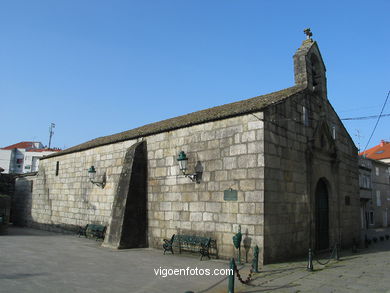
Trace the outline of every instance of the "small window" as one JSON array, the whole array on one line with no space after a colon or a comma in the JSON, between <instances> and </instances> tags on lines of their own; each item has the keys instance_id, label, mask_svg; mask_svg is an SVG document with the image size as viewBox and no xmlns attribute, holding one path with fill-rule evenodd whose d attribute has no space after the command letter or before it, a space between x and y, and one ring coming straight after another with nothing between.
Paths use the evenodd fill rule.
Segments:
<instances>
[{"instance_id":1,"label":"small window","mask_svg":"<svg viewBox=\"0 0 390 293\"><path fill-rule=\"evenodd\" d=\"M380 207L381 205L381 195L379 190L377 190L376 193L376 198L377 206Z\"/></svg>"},{"instance_id":2,"label":"small window","mask_svg":"<svg viewBox=\"0 0 390 293\"><path fill-rule=\"evenodd\" d=\"M375 170L376 176L379 176L379 167L375 167Z\"/></svg>"},{"instance_id":3,"label":"small window","mask_svg":"<svg viewBox=\"0 0 390 293\"><path fill-rule=\"evenodd\" d=\"M59 161L57 161L56 164L56 173L55 173L57 177L59 173Z\"/></svg>"},{"instance_id":4,"label":"small window","mask_svg":"<svg viewBox=\"0 0 390 293\"><path fill-rule=\"evenodd\" d=\"M332 126L332 138L335 139L336 139L336 126Z\"/></svg>"},{"instance_id":5,"label":"small window","mask_svg":"<svg viewBox=\"0 0 390 293\"><path fill-rule=\"evenodd\" d=\"M374 213L375 212L371 211L369 213L369 223L370 225L374 225Z\"/></svg>"},{"instance_id":6,"label":"small window","mask_svg":"<svg viewBox=\"0 0 390 293\"><path fill-rule=\"evenodd\" d=\"M350 197L349 196L345 196L345 204L346 206L350 206Z\"/></svg>"}]
</instances>

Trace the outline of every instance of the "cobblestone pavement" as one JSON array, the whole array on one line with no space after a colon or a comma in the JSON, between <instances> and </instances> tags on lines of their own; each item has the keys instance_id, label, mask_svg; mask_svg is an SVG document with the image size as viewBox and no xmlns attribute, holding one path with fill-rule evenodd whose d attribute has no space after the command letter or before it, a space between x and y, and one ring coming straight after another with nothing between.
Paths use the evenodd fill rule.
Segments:
<instances>
[{"instance_id":1,"label":"cobblestone pavement","mask_svg":"<svg viewBox=\"0 0 390 293\"><path fill-rule=\"evenodd\" d=\"M236 291L241 293L258 292L390 292L390 240L380 241L379 235L390 235L390 229L378 229L369 232L368 235L371 240L375 235L378 239L378 243L372 243L368 249L358 249L358 253L352 253L352 251L342 251L340 261L332 260L325 266L321 265L315 260L313 261L314 271L310 272L306 270L307 262L305 261L300 262L266 265L261 271L261 273L255 275L253 282L248 287L240 286ZM327 258L323 258L319 260L324 263Z\"/></svg>"},{"instance_id":2,"label":"cobblestone pavement","mask_svg":"<svg viewBox=\"0 0 390 293\"><path fill-rule=\"evenodd\" d=\"M0 292L112 292L150 293L165 292L183 293L190 290L199 293L218 293L227 292L227 281L225 276L156 276L154 270L159 268L200 269L226 269L229 262L220 260L200 261L197 257L185 255L163 255L161 250L150 249L112 250L100 247L98 242L73 235L66 235L30 229L10 227L8 235L0 235ZM371 245L368 249L361 250L354 254L349 251L342 251L340 262L333 260L324 267L314 261L314 272L307 272L306 261L267 265L256 275L250 285L240 285L236 279L235 292L246 293L253 292L390 292L390 240L383 240ZM248 273L249 264L240 269L244 279ZM377 230L378 235L390 234L390 230L385 231Z\"/></svg>"},{"instance_id":3,"label":"cobblestone pavement","mask_svg":"<svg viewBox=\"0 0 390 293\"><path fill-rule=\"evenodd\" d=\"M225 282L225 276L170 276L166 277L156 276L154 269L165 268L217 269L227 269L227 261L200 261L198 256L175 255L164 255L162 250L150 249L112 250L100 247L100 243L93 240L75 236L24 228L10 227L8 235L0 235L0 293L27 292L51 293L62 292L91 292L115 293L119 292L134 293L145 293L174 292L183 293L189 290L195 291L199 289L217 286L219 282Z\"/></svg>"}]
</instances>

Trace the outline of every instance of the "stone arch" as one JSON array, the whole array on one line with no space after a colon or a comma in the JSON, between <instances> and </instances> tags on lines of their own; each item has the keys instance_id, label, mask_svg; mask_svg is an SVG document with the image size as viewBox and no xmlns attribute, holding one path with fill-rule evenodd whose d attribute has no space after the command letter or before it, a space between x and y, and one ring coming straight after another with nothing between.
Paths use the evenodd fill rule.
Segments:
<instances>
[{"instance_id":1,"label":"stone arch","mask_svg":"<svg viewBox=\"0 0 390 293\"><path fill-rule=\"evenodd\" d=\"M331 192L329 181L324 177L318 179L316 184L314 198L314 202L315 236L315 246L317 250L322 250L328 248L330 243L330 233L329 204Z\"/></svg>"},{"instance_id":2,"label":"stone arch","mask_svg":"<svg viewBox=\"0 0 390 293\"><path fill-rule=\"evenodd\" d=\"M325 74L324 70L321 65L321 63L318 57L315 53L311 53L309 58L310 62L310 69L311 84L313 88L313 90L319 94L321 97L324 89L325 78Z\"/></svg>"}]
</instances>

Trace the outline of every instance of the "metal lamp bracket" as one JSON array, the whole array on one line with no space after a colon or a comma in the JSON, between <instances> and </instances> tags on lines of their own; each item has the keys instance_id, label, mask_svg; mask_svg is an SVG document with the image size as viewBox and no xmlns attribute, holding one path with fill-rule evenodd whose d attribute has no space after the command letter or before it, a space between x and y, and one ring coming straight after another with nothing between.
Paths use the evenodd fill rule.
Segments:
<instances>
[{"instance_id":1,"label":"metal lamp bracket","mask_svg":"<svg viewBox=\"0 0 390 293\"><path fill-rule=\"evenodd\" d=\"M106 173L104 173L101 180L100 181L98 180L94 180L90 178L90 182L94 184L103 189L104 189L104 188L106 184Z\"/></svg>"}]
</instances>

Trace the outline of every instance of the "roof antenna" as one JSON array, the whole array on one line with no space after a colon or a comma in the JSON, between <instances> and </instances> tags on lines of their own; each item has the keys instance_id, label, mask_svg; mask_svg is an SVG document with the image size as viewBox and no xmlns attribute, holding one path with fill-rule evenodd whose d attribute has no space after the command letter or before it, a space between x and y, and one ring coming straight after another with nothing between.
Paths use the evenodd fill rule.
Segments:
<instances>
[{"instance_id":1,"label":"roof antenna","mask_svg":"<svg viewBox=\"0 0 390 293\"><path fill-rule=\"evenodd\" d=\"M361 138L365 138L360 134L360 130L359 129L355 129L356 132L354 136L358 139L357 140L358 151L359 153L361 149L360 140Z\"/></svg>"},{"instance_id":2,"label":"roof antenna","mask_svg":"<svg viewBox=\"0 0 390 293\"><path fill-rule=\"evenodd\" d=\"M48 148L50 149L51 145L51 141L53 134L54 136L54 132L53 128L55 128L55 124L53 123L51 123L49 130L49 141Z\"/></svg>"}]
</instances>

